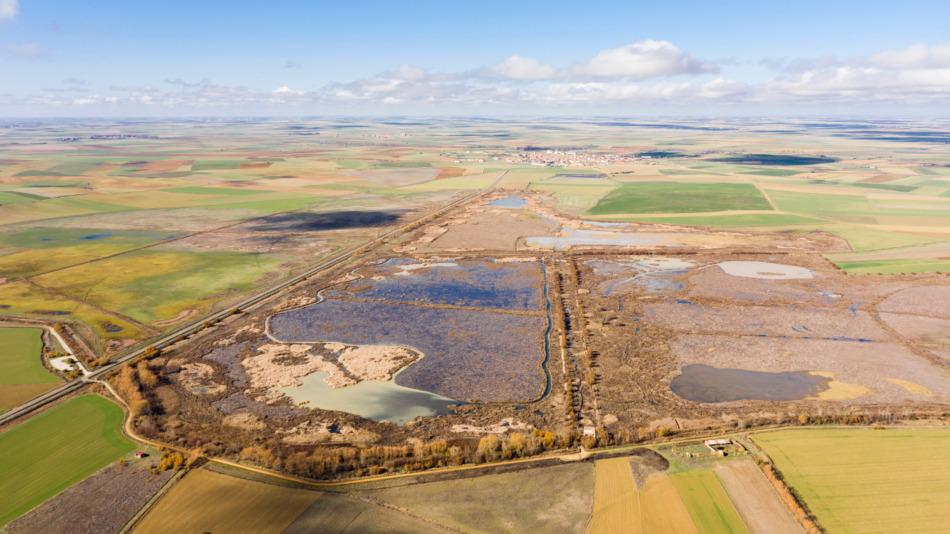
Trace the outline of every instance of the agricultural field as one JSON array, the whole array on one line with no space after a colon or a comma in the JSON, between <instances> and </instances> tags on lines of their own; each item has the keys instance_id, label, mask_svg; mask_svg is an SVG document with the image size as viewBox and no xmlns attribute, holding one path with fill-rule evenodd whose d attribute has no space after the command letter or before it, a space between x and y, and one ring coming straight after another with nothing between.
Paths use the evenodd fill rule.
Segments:
<instances>
[{"instance_id":1,"label":"agricultural field","mask_svg":"<svg viewBox=\"0 0 950 534\"><path fill-rule=\"evenodd\" d=\"M751 184L711 183L650 183L648 184L626 184L602 198L597 205L587 211L586 215L593 216L635 214L705 213L727 211L768 211L772 209L767 199Z\"/></svg>"},{"instance_id":2,"label":"agricultural field","mask_svg":"<svg viewBox=\"0 0 950 534\"><path fill-rule=\"evenodd\" d=\"M415 514L466 532L477 533L524 532L534 530L543 530L553 532L582 532L590 514L595 476L591 463L574 463L449 481L433 482L358 493L410 511Z\"/></svg>"},{"instance_id":3,"label":"agricultural field","mask_svg":"<svg viewBox=\"0 0 950 534\"><path fill-rule=\"evenodd\" d=\"M178 473L173 470L154 473L148 469L158 451L151 449L147 458L137 459L129 453L121 459L62 492L4 527L5 534L28 534L38 532L49 534L70 534L90 532L119 532L154 495ZM90 506L90 502L95 502L96 506Z\"/></svg>"},{"instance_id":4,"label":"agricultural field","mask_svg":"<svg viewBox=\"0 0 950 534\"><path fill-rule=\"evenodd\" d=\"M701 445L705 438L753 433L826 532L867 530L882 501L862 506L832 475L864 480L849 463L808 456L829 443L781 442L800 431L758 433L764 426L856 425L835 439L881 456L856 458L917 473L857 438L894 439L890 449L937 451L923 430L896 430L927 418L944 425L950 397L950 182L950 153L943 144L900 137L937 127L915 121L722 119L616 122L597 119L393 120L327 118L224 121L117 121L10 123L0 147L0 319L42 327L61 326L71 349L134 406L131 428L142 437L238 465L297 477L328 493L302 492L300 480L278 487L201 470L190 470L144 517L135 530L230 531L273 516L263 531L549 531L564 532L801 533L809 524L741 447L722 458ZM73 416L43 442L60 448L82 430L81 443L116 442L92 464L57 471L45 466L0 516L9 521L57 493L61 495L21 521L56 529L48 509L79 513L86 486L68 487L131 449L117 434L101 434L103 416L90 427ZM0 359L0 411L59 383L36 358L13 350ZM29 457L21 442L2 480L24 480L26 465L65 464L63 456ZM73 406L74 399L0 435L0 446ZM900 483L894 500L912 515L929 510ZM943 487L920 472L921 497L940 504ZM127 484L118 476L86 480L110 494ZM17 387L39 388L13 399ZM856 430L881 423L886 431Z\"/></svg>"},{"instance_id":5,"label":"agricultural field","mask_svg":"<svg viewBox=\"0 0 950 534\"><path fill-rule=\"evenodd\" d=\"M947 430L909 429L894 428L882 431L863 429L794 430L757 434L753 439L769 456L786 481L802 498L819 523L828 533L911 532L918 533L943 532L946 528L946 511L950 505L950 483L943 474L950 466L944 449L950 434ZM900 451L913 451L913 454L901 454Z\"/></svg>"},{"instance_id":6,"label":"agricultural field","mask_svg":"<svg viewBox=\"0 0 950 534\"><path fill-rule=\"evenodd\" d=\"M265 534L280 534L320 497L320 493L269 485L235 478L201 469L189 473L153 506L131 532L138 534L173 532L251 532Z\"/></svg>"},{"instance_id":7,"label":"agricultural field","mask_svg":"<svg viewBox=\"0 0 950 534\"><path fill-rule=\"evenodd\" d=\"M48 410L28 421L0 434L0 493L5 496L0 503L0 525L4 525L134 449L134 444L122 435L120 427L124 416L122 409L110 401L94 395L86 395L71 400Z\"/></svg>"},{"instance_id":8,"label":"agricultural field","mask_svg":"<svg viewBox=\"0 0 950 534\"><path fill-rule=\"evenodd\" d=\"M42 340L42 330L26 328L0 328L0 412L7 410L41 394L56 388L62 380L45 368L41 360Z\"/></svg>"}]
</instances>

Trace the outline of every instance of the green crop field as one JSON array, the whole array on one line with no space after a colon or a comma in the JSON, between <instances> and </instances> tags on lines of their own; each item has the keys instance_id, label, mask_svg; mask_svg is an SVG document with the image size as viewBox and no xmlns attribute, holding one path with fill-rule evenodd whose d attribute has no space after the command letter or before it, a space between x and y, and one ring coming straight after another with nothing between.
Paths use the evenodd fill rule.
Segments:
<instances>
[{"instance_id":1,"label":"green crop field","mask_svg":"<svg viewBox=\"0 0 950 534\"><path fill-rule=\"evenodd\" d=\"M690 516L700 534L750 534L735 507L729 499L718 479L711 470L698 470L671 474L670 478Z\"/></svg>"},{"instance_id":2,"label":"green crop field","mask_svg":"<svg viewBox=\"0 0 950 534\"><path fill-rule=\"evenodd\" d=\"M695 216L677 216L643 217L627 218L621 217L614 220L640 222L708 226L779 226L813 224L820 224L825 221L817 219L788 214L747 214L725 215Z\"/></svg>"},{"instance_id":3,"label":"green crop field","mask_svg":"<svg viewBox=\"0 0 950 534\"><path fill-rule=\"evenodd\" d=\"M837 266L849 273L864 274L903 274L933 272L950 272L950 261L938 259L894 259L890 260L837 261Z\"/></svg>"},{"instance_id":4,"label":"green crop field","mask_svg":"<svg viewBox=\"0 0 950 534\"><path fill-rule=\"evenodd\" d=\"M48 371L42 364L40 354L42 345L41 340L42 330L34 328L0 328L0 387L8 385L46 383L58 383L60 379Z\"/></svg>"},{"instance_id":5,"label":"green crop field","mask_svg":"<svg viewBox=\"0 0 950 534\"><path fill-rule=\"evenodd\" d=\"M58 377L50 372L41 363L41 330L22 328L0 328L0 412L9 409L58 387L61 381Z\"/></svg>"},{"instance_id":6,"label":"green crop field","mask_svg":"<svg viewBox=\"0 0 950 534\"><path fill-rule=\"evenodd\" d=\"M277 256L238 252L178 252L165 245L156 248L140 250L36 277L32 281L44 287L49 287L76 298L85 300L103 308L116 311L145 323L171 318L181 311L192 308L205 311L215 299L215 295L247 291L256 287L255 281L274 269L282 260Z\"/></svg>"},{"instance_id":7,"label":"green crop field","mask_svg":"<svg viewBox=\"0 0 950 534\"><path fill-rule=\"evenodd\" d=\"M753 438L771 458L790 486L799 493L822 527L830 534L845 533L856 534L886 532L917 533L947 532L947 512L950 508L950 458L946 453L950 430L934 430L892 429L881 431L853 429L806 430L802 429L758 434Z\"/></svg>"},{"instance_id":8,"label":"green crop field","mask_svg":"<svg viewBox=\"0 0 950 534\"><path fill-rule=\"evenodd\" d=\"M608 194L586 213L590 215L631 214L696 213L741 210L772 210L766 198L751 184L711 183L645 183L641 184L627 183Z\"/></svg>"},{"instance_id":9,"label":"green crop field","mask_svg":"<svg viewBox=\"0 0 950 534\"><path fill-rule=\"evenodd\" d=\"M39 504L133 450L136 446L123 436L120 429L124 412L115 404L101 397L88 395L74 399L55 407L0 435L0 526L4 525Z\"/></svg>"},{"instance_id":10,"label":"green crop field","mask_svg":"<svg viewBox=\"0 0 950 534\"><path fill-rule=\"evenodd\" d=\"M242 163L250 163L250 160L201 160L193 162L192 171L223 170L239 170Z\"/></svg>"},{"instance_id":11,"label":"green crop field","mask_svg":"<svg viewBox=\"0 0 950 534\"><path fill-rule=\"evenodd\" d=\"M871 227L841 224L820 226L821 228L837 235L848 241L852 248L856 252L903 247L932 243L937 240L924 237L882 230Z\"/></svg>"},{"instance_id":12,"label":"green crop field","mask_svg":"<svg viewBox=\"0 0 950 534\"><path fill-rule=\"evenodd\" d=\"M809 214L870 214L874 212L871 205L864 196L851 195L822 194L777 190L767 190L768 195L781 211Z\"/></svg>"}]
</instances>

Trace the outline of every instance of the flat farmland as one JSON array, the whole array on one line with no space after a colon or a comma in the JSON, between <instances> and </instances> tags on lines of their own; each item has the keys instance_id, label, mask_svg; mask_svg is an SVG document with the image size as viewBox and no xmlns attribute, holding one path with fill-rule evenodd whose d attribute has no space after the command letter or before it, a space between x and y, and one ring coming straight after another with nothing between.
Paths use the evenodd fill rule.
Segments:
<instances>
[{"instance_id":1,"label":"flat farmland","mask_svg":"<svg viewBox=\"0 0 950 534\"><path fill-rule=\"evenodd\" d=\"M192 308L206 311L217 295L245 291L256 287L255 281L271 271L281 261L271 256L247 253L219 252L199 252L189 253L156 248L129 253L92 263L77 266L34 278L35 284L50 288L109 310L114 310L146 324L175 317L181 311Z\"/></svg>"},{"instance_id":2,"label":"flat farmland","mask_svg":"<svg viewBox=\"0 0 950 534\"><path fill-rule=\"evenodd\" d=\"M446 534L452 531L422 519L380 506L371 504L348 496L326 493L321 496L296 519L281 534Z\"/></svg>"},{"instance_id":3,"label":"flat farmland","mask_svg":"<svg viewBox=\"0 0 950 534\"><path fill-rule=\"evenodd\" d=\"M640 491L640 499L642 510L643 534L698 534L698 531L669 477L665 475L653 475Z\"/></svg>"},{"instance_id":4,"label":"flat farmland","mask_svg":"<svg viewBox=\"0 0 950 534\"><path fill-rule=\"evenodd\" d=\"M593 497L594 469L590 463L576 463L454 480L411 485L367 492L369 496L411 511L415 515L431 518L441 523L468 532L492 534L504 532L512 533L533 532L582 532L589 517Z\"/></svg>"},{"instance_id":5,"label":"flat farmland","mask_svg":"<svg viewBox=\"0 0 950 534\"><path fill-rule=\"evenodd\" d=\"M716 463L715 472L729 497L736 508L751 534L804 534L804 530L791 514L762 472L750 459Z\"/></svg>"},{"instance_id":6,"label":"flat farmland","mask_svg":"<svg viewBox=\"0 0 950 534\"><path fill-rule=\"evenodd\" d=\"M700 534L749 534L749 531L715 475L711 470L698 470L678 473L670 476L673 484Z\"/></svg>"},{"instance_id":7,"label":"flat farmland","mask_svg":"<svg viewBox=\"0 0 950 534\"><path fill-rule=\"evenodd\" d=\"M587 534L615 534L642 533L641 505L629 458L615 458L595 462L595 469L593 513L587 530Z\"/></svg>"},{"instance_id":8,"label":"flat farmland","mask_svg":"<svg viewBox=\"0 0 950 534\"><path fill-rule=\"evenodd\" d=\"M14 407L28 400L58 387L61 381L58 377L50 372L42 365L41 354L41 330L24 328L0 328L0 412Z\"/></svg>"},{"instance_id":9,"label":"flat farmland","mask_svg":"<svg viewBox=\"0 0 950 534\"><path fill-rule=\"evenodd\" d=\"M8 385L45 383L59 383L60 379L48 371L42 364L40 354L42 346L41 335L43 330L36 328L0 328L0 387Z\"/></svg>"},{"instance_id":10,"label":"flat farmland","mask_svg":"<svg viewBox=\"0 0 950 534\"><path fill-rule=\"evenodd\" d=\"M654 214L699 213L744 210L772 210L768 201L753 184L719 183L627 183L603 197L595 206L585 213L589 215L602 215L635 213L640 214Z\"/></svg>"},{"instance_id":11,"label":"flat farmland","mask_svg":"<svg viewBox=\"0 0 950 534\"><path fill-rule=\"evenodd\" d=\"M231 477L199 469L189 473L164 496L158 502L132 530L133 534L145 534L174 532L247 534L280 534L321 495L317 492L275 486Z\"/></svg>"},{"instance_id":12,"label":"flat farmland","mask_svg":"<svg viewBox=\"0 0 950 534\"><path fill-rule=\"evenodd\" d=\"M112 402L98 396L86 395L57 406L0 435L0 496L0 527L134 449L135 445L123 436L120 429L123 418L123 411Z\"/></svg>"},{"instance_id":13,"label":"flat farmland","mask_svg":"<svg viewBox=\"0 0 950 534\"><path fill-rule=\"evenodd\" d=\"M950 430L894 429L879 431L864 429L830 429L813 431L795 430L764 433L755 436L754 440L770 456L790 487L799 493L820 524L829 534L844 533L860 534L878 532L925 533L947 532L947 512L950 508L950 457L946 453Z\"/></svg>"}]
</instances>

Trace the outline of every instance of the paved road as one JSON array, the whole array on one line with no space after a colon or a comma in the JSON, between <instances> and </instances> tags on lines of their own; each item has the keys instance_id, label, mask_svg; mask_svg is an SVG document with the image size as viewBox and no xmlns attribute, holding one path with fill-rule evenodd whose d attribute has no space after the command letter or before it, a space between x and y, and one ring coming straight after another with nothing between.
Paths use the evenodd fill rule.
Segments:
<instances>
[{"instance_id":1,"label":"paved road","mask_svg":"<svg viewBox=\"0 0 950 534\"><path fill-rule=\"evenodd\" d=\"M175 342L180 335L189 335L202 329L204 321L215 321L231 315L230 309L221 311L198 319L146 344L140 348L119 357L112 363L97 369L81 379L76 379L54 390L0 415L0 426L41 407L76 390L89 381L94 381L117 368L122 363L133 359L144 353L148 346L163 347ZM281 283L264 292L237 303L234 307L243 309L271 298L287 288L296 285L319 272L355 258L365 252L364 248L378 245L393 237L406 232L414 225L439 215L450 209L490 192L505 175L501 176L487 187L448 204L427 215L360 246L335 259L323 263L302 274Z\"/></svg>"}]
</instances>

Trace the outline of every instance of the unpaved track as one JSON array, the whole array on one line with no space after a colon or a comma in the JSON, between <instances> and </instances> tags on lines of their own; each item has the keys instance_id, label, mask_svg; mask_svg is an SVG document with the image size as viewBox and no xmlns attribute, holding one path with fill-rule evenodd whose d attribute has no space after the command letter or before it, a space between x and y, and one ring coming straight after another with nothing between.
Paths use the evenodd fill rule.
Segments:
<instances>
[{"instance_id":1,"label":"unpaved track","mask_svg":"<svg viewBox=\"0 0 950 534\"><path fill-rule=\"evenodd\" d=\"M717 463L715 470L727 494L752 534L804 534L804 530L788 510L762 472L750 459Z\"/></svg>"}]
</instances>

